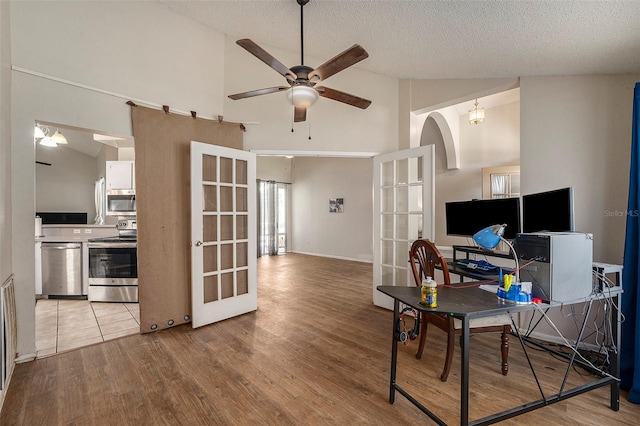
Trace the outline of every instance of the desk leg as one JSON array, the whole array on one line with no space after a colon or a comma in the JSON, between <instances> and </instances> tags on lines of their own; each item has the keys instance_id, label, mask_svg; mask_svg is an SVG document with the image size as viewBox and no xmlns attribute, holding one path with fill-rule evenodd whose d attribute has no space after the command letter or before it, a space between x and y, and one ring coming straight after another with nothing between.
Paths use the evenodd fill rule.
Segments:
<instances>
[{"instance_id":1,"label":"desk leg","mask_svg":"<svg viewBox=\"0 0 640 426\"><path fill-rule=\"evenodd\" d=\"M398 299L394 299L394 313L392 327L392 342L391 359L390 378L390 382L389 401L392 405L395 401L396 368L397 364L397 345L398 343L395 335L396 329L396 325L399 318L399 303Z\"/></svg>"},{"instance_id":2,"label":"desk leg","mask_svg":"<svg viewBox=\"0 0 640 426\"><path fill-rule=\"evenodd\" d=\"M572 347L572 351L564 378L559 390L558 396L562 396L566 382L572 369L573 368L580 344L582 341L583 334L592 308L593 300L588 301L588 307L584 315L584 319L579 331L575 344L576 345Z\"/></svg>"},{"instance_id":3,"label":"desk leg","mask_svg":"<svg viewBox=\"0 0 640 426\"><path fill-rule=\"evenodd\" d=\"M620 347L621 325L621 294L613 298L615 302L610 310L610 321L614 321L614 325L612 328L612 340L611 345L607 350L610 361L610 373L616 378L620 378ZM619 411L620 391L620 382L617 380L610 385L610 408L615 411ZM610 352L615 351L615 353Z\"/></svg>"},{"instance_id":4,"label":"desk leg","mask_svg":"<svg viewBox=\"0 0 640 426\"><path fill-rule=\"evenodd\" d=\"M465 316L462 320L462 344L461 367L461 392L460 415L460 424L464 426L468 425L469 413L468 414L469 404L469 330L470 320Z\"/></svg>"}]
</instances>

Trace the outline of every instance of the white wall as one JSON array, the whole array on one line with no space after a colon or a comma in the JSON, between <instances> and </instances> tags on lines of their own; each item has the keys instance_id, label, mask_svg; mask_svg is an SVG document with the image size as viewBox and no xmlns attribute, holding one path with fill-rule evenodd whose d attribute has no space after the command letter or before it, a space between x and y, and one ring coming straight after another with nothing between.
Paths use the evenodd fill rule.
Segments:
<instances>
[{"instance_id":1,"label":"white wall","mask_svg":"<svg viewBox=\"0 0 640 426\"><path fill-rule=\"evenodd\" d=\"M594 233L594 261L621 264L623 254L628 190L631 138L631 125L634 84L640 80L640 75L611 76L522 77L521 83L521 186L523 194L570 186L574 186L575 222L576 231Z\"/></svg>"},{"instance_id":2,"label":"white wall","mask_svg":"<svg viewBox=\"0 0 640 426\"><path fill-rule=\"evenodd\" d=\"M296 157L293 162L292 211L293 232L292 251L362 261L372 262L373 258L372 250L373 210L372 199L373 159ZM330 198L344 198L344 213L329 213L329 202Z\"/></svg>"},{"instance_id":3,"label":"white wall","mask_svg":"<svg viewBox=\"0 0 640 426\"><path fill-rule=\"evenodd\" d=\"M54 147L48 147L36 144L36 160L52 165L36 164L36 211L53 212L86 212L88 223L92 223L96 215L94 189L97 178L98 166L96 158L62 146Z\"/></svg>"},{"instance_id":4,"label":"white wall","mask_svg":"<svg viewBox=\"0 0 640 426\"><path fill-rule=\"evenodd\" d=\"M223 35L174 13L155 2L23 2L11 2L11 37L13 66L22 68L124 95L134 100L142 100L183 110L196 110L201 117L213 117L222 112L224 44ZM18 328L18 353L21 358L28 358L35 353L33 216L35 211L35 150L33 140L33 127L36 120L59 123L109 134L132 135L130 109L121 98L15 71L12 75L12 187L14 195L12 210L13 224L13 268L15 272Z\"/></svg>"},{"instance_id":5,"label":"white wall","mask_svg":"<svg viewBox=\"0 0 640 426\"><path fill-rule=\"evenodd\" d=\"M594 237L593 248L593 261L622 264L623 258L626 216L606 213L611 212L625 212L627 208L631 137L631 125L634 84L640 80L640 75L620 76L521 77L521 192L525 194L569 186L574 187L575 231L592 233ZM576 337L575 319L568 315L569 309L552 308L548 315L564 335ZM558 339L557 333L543 321L536 330L536 334L551 339ZM528 323L525 315L520 324ZM593 324L594 319L589 319L588 324Z\"/></svg>"},{"instance_id":6,"label":"white wall","mask_svg":"<svg viewBox=\"0 0 640 426\"><path fill-rule=\"evenodd\" d=\"M131 148L118 148L117 151L117 160L124 161L134 161L135 159L135 152L133 147L129 147Z\"/></svg>"},{"instance_id":7,"label":"white wall","mask_svg":"<svg viewBox=\"0 0 640 426\"><path fill-rule=\"evenodd\" d=\"M210 118L222 113L223 80L223 35L173 12L156 2L138 1L55 1L18 1L12 5L12 36L14 65L98 88L187 111L194 110L201 116Z\"/></svg>"},{"instance_id":8,"label":"white wall","mask_svg":"<svg viewBox=\"0 0 640 426\"><path fill-rule=\"evenodd\" d=\"M271 180L282 183L292 183L292 159L278 156L257 156L256 167L256 178L262 180Z\"/></svg>"},{"instance_id":9,"label":"white wall","mask_svg":"<svg viewBox=\"0 0 640 426\"><path fill-rule=\"evenodd\" d=\"M226 42L225 71L225 120L240 122L258 122L258 125L248 125L244 138L245 149L252 150L272 149L298 151L390 152L398 149L398 80L375 74L358 70L357 64L333 76L321 85L371 100L372 104L364 110L321 97L308 110L306 122L292 124L293 109L287 100L285 92L275 93L235 101L228 99L226 95L269 87L288 85L287 80L235 43L235 39L228 38ZM288 67L299 64L299 53L283 51L254 41ZM318 66L329 58L305 58L305 65Z\"/></svg>"},{"instance_id":10,"label":"white wall","mask_svg":"<svg viewBox=\"0 0 640 426\"><path fill-rule=\"evenodd\" d=\"M0 1L0 282L4 282L13 272L12 261L12 249L11 245L12 235L12 222L11 211L12 207L11 196L11 173L12 169L11 160L11 76L10 68L11 58L10 9L10 2Z\"/></svg>"}]
</instances>

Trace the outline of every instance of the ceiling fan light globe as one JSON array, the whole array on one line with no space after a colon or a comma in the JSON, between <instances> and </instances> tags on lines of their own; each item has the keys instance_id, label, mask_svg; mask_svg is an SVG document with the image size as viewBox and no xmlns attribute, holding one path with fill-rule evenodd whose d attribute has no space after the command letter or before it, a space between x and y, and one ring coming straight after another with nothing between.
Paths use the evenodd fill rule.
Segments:
<instances>
[{"instance_id":1,"label":"ceiling fan light globe","mask_svg":"<svg viewBox=\"0 0 640 426\"><path fill-rule=\"evenodd\" d=\"M306 86L295 86L287 90L287 99L296 107L300 107L305 108L311 106L318 98L318 92L314 89L310 87Z\"/></svg>"}]
</instances>

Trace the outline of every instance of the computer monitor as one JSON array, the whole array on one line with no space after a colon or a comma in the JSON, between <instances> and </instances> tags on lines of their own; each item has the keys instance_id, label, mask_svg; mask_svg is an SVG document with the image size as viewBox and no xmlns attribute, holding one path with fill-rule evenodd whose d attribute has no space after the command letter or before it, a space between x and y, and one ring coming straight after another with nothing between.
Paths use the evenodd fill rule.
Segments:
<instances>
[{"instance_id":1,"label":"computer monitor","mask_svg":"<svg viewBox=\"0 0 640 426\"><path fill-rule=\"evenodd\" d=\"M499 198L501 199L478 200L451 202L445 203L446 231L447 235L454 236L471 237L477 232L488 226L499 224L507 224L503 238L510 240L515 238L516 234L520 232L520 198Z\"/></svg>"},{"instance_id":2,"label":"computer monitor","mask_svg":"<svg viewBox=\"0 0 640 426\"><path fill-rule=\"evenodd\" d=\"M542 192L522 196L523 226L523 233L546 232L574 232L574 213L573 190L572 187L570 187Z\"/></svg>"}]
</instances>

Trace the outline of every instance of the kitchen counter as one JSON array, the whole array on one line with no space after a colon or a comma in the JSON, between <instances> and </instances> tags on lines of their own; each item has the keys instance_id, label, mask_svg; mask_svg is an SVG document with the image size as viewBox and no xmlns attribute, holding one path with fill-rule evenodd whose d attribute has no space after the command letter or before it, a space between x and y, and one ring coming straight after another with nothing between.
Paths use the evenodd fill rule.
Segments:
<instances>
[{"instance_id":1,"label":"kitchen counter","mask_svg":"<svg viewBox=\"0 0 640 426\"><path fill-rule=\"evenodd\" d=\"M34 237L36 242L85 242L93 238L98 238L109 237L118 235L118 231L115 224L109 225L83 224L65 225L67 224L48 224L42 226L40 236Z\"/></svg>"},{"instance_id":2,"label":"kitchen counter","mask_svg":"<svg viewBox=\"0 0 640 426\"><path fill-rule=\"evenodd\" d=\"M92 234L80 234L76 236L68 236L70 235L62 236L45 236L35 237L35 242L50 242L54 243L73 242L86 242L92 238L97 238Z\"/></svg>"},{"instance_id":3,"label":"kitchen counter","mask_svg":"<svg viewBox=\"0 0 640 426\"><path fill-rule=\"evenodd\" d=\"M106 225L92 224L43 224L41 228L103 228L107 229L111 228L116 229L116 225L114 224L109 225L105 224Z\"/></svg>"}]
</instances>

